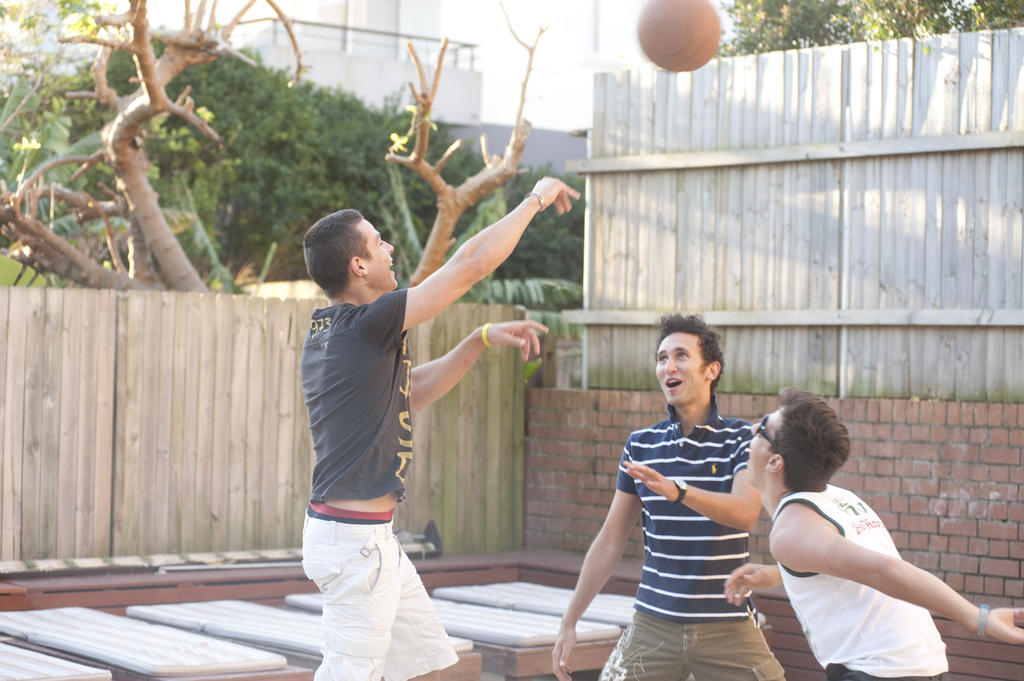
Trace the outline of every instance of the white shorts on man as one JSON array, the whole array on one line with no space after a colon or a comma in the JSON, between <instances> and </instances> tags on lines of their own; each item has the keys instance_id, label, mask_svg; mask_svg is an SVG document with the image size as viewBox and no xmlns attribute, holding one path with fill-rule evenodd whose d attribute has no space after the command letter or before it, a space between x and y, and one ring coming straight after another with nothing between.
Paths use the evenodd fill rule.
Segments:
<instances>
[{"instance_id":1,"label":"white shorts on man","mask_svg":"<svg viewBox=\"0 0 1024 681\"><path fill-rule=\"evenodd\" d=\"M325 659L313 678L317 681L403 681L455 664L458 659L418 574L393 533L391 523L355 524L318 519L306 516L303 534L303 569L324 595L321 648Z\"/></svg>"}]
</instances>

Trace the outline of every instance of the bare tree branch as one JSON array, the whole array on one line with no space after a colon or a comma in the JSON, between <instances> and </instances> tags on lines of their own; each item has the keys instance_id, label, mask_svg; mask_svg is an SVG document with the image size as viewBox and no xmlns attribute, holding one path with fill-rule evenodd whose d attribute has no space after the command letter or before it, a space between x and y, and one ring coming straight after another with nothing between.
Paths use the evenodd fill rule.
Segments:
<instances>
[{"instance_id":1,"label":"bare tree branch","mask_svg":"<svg viewBox=\"0 0 1024 681\"><path fill-rule=\"evenodd\" d=\"M99 98L96 92L88 91L73 91L69 92L66 92L64 97L70 100L98 100Z\"/></svg>"},{"instance_id":2,"label":"bare tree branch","mask_svg":"<svg viewBox=\"0 0 1024 681\"><path fill-rule=\"evenodd\" d=\"M104 222L105 230L105 241L114 267L117 272L127 275L127 270L121 258L120 254L109 218L100 208L101 216Z\"/></svg>"},{"instance_id":3,"label":"bare tree branch","mask_svg":"<svg viewBox=\"0 0 1024 681\"><path fill-rule=\"evenodd\" d=\"M289 17L285 14L274 0L264 0L273 9L284 26L290 38L297 63L294 77L289 83L289 88L298 82L305 68L301 60L301 52L292 22Z\"/></svg>"},{"instance_id":4,"label":"bare tree branch","mask_svg":"<svg viewBox=\"0 0 1024 681\"><path fill-rule=\"evenodd\" d=\"M532 45L527 44L516 36L506 13L506 21L515 38L530 53L521 90L515 126L502 157L490 157L485 136L481 136L481 151L484 157L485 167L456 187L449 186L440 173L459 147L459 142L449 146L436 165L432 165L425 159L431 127L430 117L440 78L447 41L443 41L431 86L428 90L425 71L416 51L410 41L406 47L412 58L420 83L420 90L409 84L417 105L406 139L414 134L416 138L412 152L405 157L395 153L402 142L393 143L384 159L410 168L426 180L436 194L438 210L419 263L410 278L410 285L415 286L440 267L454 242L452 235L456 223L465 210L515 175L530 131L530 124L522 118L527 86L536 47L546 29L541 27Z\"/></svg>"},{"instance_id":5,"label":"bare tree branch","mask_svg":"<svg viewBox=\"0 0 1024 681\"><path fill-rule=\"evenodd\" d=\"M523 81L521 87L521 94L515 122L509 144L511 146L514 144L519 133L522 122L523 109L525 104L527 87L530 75L532 71L532 65L536 48L543 34L547 31L547 27L542 25L538 29L537 35L532 44L528 44L519 37L512 26L510 17L508 12L505 8L504 3L499 0L499 4L504 14L508 28L514 38L528 53L528 58L527 65Z\"/></svg>"},{"instance_id":6,"label":"bare tree branch","mask_svg":"<svg viewBox=\"0 0 1024 681\"><path fill-rule=\"evenodd\" d=\"M441 73L443 66L444 59L449 42L448 38L446 36L442 41L435 67L435 72L432 86L429 98L431 104L434 102L439 84Z\"/></svg>"},{"instance_id":7,"label":"bare tree branch","mask_svg":"<svg viewBox=\"0 0 1024 681\"><path fill-rule=\"evenodd\" d=\"M204 120L194 113L193 108L194 104L193 100L189 97L184 105L180 105L176 103L170 105L168 110L169 112L182 118L195 127L206 137L220 146L223 142L221 136Z\"/></svg>"},{"instance_id":8,"label":"bare tree branch","mask_svg":"<svg viewBox=\"0 0 1024 681\"><path fill-rule=\"evenodd\" d=\"M412 95L417 105L406 138L415 137L415 143L412 151L408 156L411 162L421 164L414 169L429 182L428 175L434 174L435 169L425 160L431 127L430 116L440 77L444 57L449 39L444 38L440 49L433 82L429 89L424 68L417 52L411 41L406 42L406 48L412 59L420 84L420 88L418 92L412 82L408 83ZM394 155L399 145L395 143L389 150L389 155Z\"/></svg>"},{"instance_id":9,"label":"bare tree branch","mask_svg":"<svg viewBox=\"0 0 1024 681\"><path fill-rule=\"evenodd\" d=\"M413 90L415 100L419 103L426 96L427 84L424 70L418 54L410 40L406 44L406 48L413 60L415 69L417 73L420 84L420 91ZM413 87L411 83L409 87Z\"/></svg>"},{"instance_id":10,"label":"bare tree branch","mask_svg":"<svg viewBox=\"0 0 1024 681\"><path fill-rule=\"evenodd\" d=\"M215 17L217 5L217 0L213 0L213 2L209 14L209 19L207 27L207 32L213 35L215 28Z\"/></svg>"},{"instance_id":11,"label":"bare tree branch","mask_svg":"<svg viewBox=\"0 0 1024 681\"><path fill-rule=\"evenodd\" d=\"M74 182L79 177L89 168L104 159L104 154L101 148L95 152L89 157L89 161L81 165L72 175L69 179L70 182Z\"/></svg>"},{"instance_id":12,"label":"bare tree branch","mask_svg":"<svg viewBox=\"0 0 1024 681\"><path fill-rule=\"evenodd\" d=\"M19 248L12 249L9 254L14 260L96 288L112 288L121 290L146 288L143 284L122 273L109 270L88 257L69 243L49 230L44 224L15 210L9 202L10 196L5 194L0 200L0 230L7 236L20 244Z\"/></svg>"},{"instance_id":13,"label":"bare tree branch","mask_svg":"<svg viewBox=\"0 0 1024 681\"><path fill-rule=\"evenodd\" d=\"M91 68L94 84L95 93L99 102L108 108L117 109L119 97L114 89L109 86L107 75L107 68L112 52L112 48L102 48L98 52L93 64Z\"/></svg>"},{"instance_id":14,"label":"bare tree branch","mask_svg":"<svg viewBox=\"0 0 1024 681\"><path fill-rule=\"evenodd\" d=\"M250 66L255 67L259 66L258 62L232 47L228 44L224 43L218 49L218 54L231 57L237 59Z\"/></svg>"},{"instance_id":15,"label":"bare tree branch","mask_svg":"<svg viewBox=\"0 0 1024 681\"><path fill-rule=\"evenodd\" d=\"M16 203L19 204L27 191L31 186L47 172L56 167L71 164L87 164L91 165L102 159L102 153L98 152L89 156L74 156L54 158L47 161L36 167L33 171L20 185L18 189L13 196ZM94 158L99 154L100 158Z\"/></svg>"},{"instance_id":16,"label":"bare tree branch","mask_svg":"<svg viewBox=\"0 0 1024 681\"><path fill-rule=\"evenodd\" d=\"M134 49L130 41L121 41L103 38L96 36L84 35L62 37L58 38L58 42L65 44L93 44L119 50L134 52Z\"/></svg>"},{"instance_id":17,"label":"bare tree branch","mask_svg":"<svg viewBox=\"0 0 1024 681\"><path fill-rule=\"evenodd\" d=\"M407 157L388 152L385 156L385 161L397 163L413 170L416 164L413 160Z\"/></svg>"},{"instance_id":18,"label":"bare tree branch","mask_svg":"<svg viewBox=\"0 0 1024 681\"><path fill-rule=\"evenodd\" d=\"M146 0L132 0L132 8L134 12L131 24L133 28L132 44L137 70L150 103L158 111L168 111L171 104L164 88L166 82L160 79L156 66L157 62L153 46L150 40L147 6Z\"/></svg>"},{"instance_id":19,"label":"bare tree branch","mask_svg":"<svg viewBox=\"0 0 1024 681\"><path fill-rule=\"evenodd\" d=\"M455 153L462 145L462 139L457 139L446 149L441 158L434 167L436 172L440 174L445 166Z\"/></svg>"},{"instance_id":20,"label":"bare tree branch","mask_svg":"<svg viewBox=\"0 0 1024 681\"><path fill-rule=\"evenodd\" d=\"M486 134L481 134L479 140L482 157L485 167L488 167L492 165L492 161L490 155L489 155L487 138Z\"/></svg>"},{"instance_id":21,"label":"bare tree branch","mask_svg":"<svg viewBox=\"0 0 1024 681\"><path fill-rule=\"evenodd\" d=\"M252 7L258 0L247 0L246 5L240 9L225 28L221 31L221 38L225 41L229 40L231 35L240 22L242 18Z\"/></svg>"},{"instance_id":22,"label":"bare tree branch","mask_svg":"<svg viewBox=\"0 0 1024 681\"><path fill-rule=\"evenodd\" d=\"M515 30L511 23L510 16L502 0L499 0L499 5L503 13L509 31L517 42L526 49L530 49L530 46L521 39ZM546 30L542 26L541 31Z\"/></svg>"},{"instance_id":23,"label":"bare tree branch","mask_svg":"<svg viewBox=\"0 0 1024 681\"><path fill-rule=\"evenodd\" d=\"M72 207L78 220L87 220L99 218L103 214L110 216L125 217L127 212L127 206L122 196L117 196L109 201L100 201L84 192L75 191L59 185L55 185L50 189L55 199L63 201Z\"/></svg>"},{"instance_id":24,"label":"bare tree branch","mask_svg":"<svg viewBox=\"0 0 1024 681\"><path fill-rule=\"evenodd\" d=\"M110 196L112 200L116 200L120 195L108 186L102 181L98 181L97 184L101 190L109 196Z\"/></svg>"},{"instance_id":25,"label":"bare tree branch","mask_svg":"<svg viewBox=\"0 0 1024 681\"><path fill-rule=\"evenodd\" d=\"M198 32L202 30L202 24L206 9L207 0L200 0L199 5L192 19L192 24L189 28L189 30Z\"/></svg>"},{"instance_id":26,"label":"bare tree branch","mask_svg":"<svg viewBox=\"0 0 1024 681\"><path fill-rule=\"evenodd\" d=\"M175 104L179 105L183 105L189 100L189 96L192 90L191 84L187 84L186 86L175 101Z\"/></svg>"}]
</instances>

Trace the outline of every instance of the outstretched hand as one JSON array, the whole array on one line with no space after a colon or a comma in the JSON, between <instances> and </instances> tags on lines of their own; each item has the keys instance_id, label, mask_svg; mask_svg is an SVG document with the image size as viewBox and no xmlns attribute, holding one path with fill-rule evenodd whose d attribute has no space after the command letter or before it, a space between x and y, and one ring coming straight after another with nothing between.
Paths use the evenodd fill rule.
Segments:
<instances>
[{"instance_id":1,"label":"outstretched hand","mask_svg":"<svg viewBox=\"0 0 1024 681\"><path fill-rule=\"evenodd\" d=\"M571 209L573 200L578 200L581 194L577 191L557 178L545 177L536 183L533 191L542 196L543 206L542 210L553 205L560 216Z\"/></svg>"},{"instance_id":2,"label":"outstretched hand","mask_svg":"<svg viewBox=\"0 0 1024 681\"><path fill-rule=\"evenodd\" d=\"M995 639L1014 644L1024 644L1024 608L1003 607L991 610L988 617L985 633Z\"/></svg>"},{"instance_id":3,"label":"outstretched hand","mask_svg":"<svg viewBox=\"0 0 1024 681\"><path fill-rule=\"evenodd\" d=\"M540 341L538 333L548 333L548 327L533 320L514 321L491 323L487 329L487 341L493 346L501 346L518 345L523 361L527 361L531 354L540 354Z\"/></svg>"},{"instance_id":4,"label":"outstretched hand","mask_svg":"<svg viewBox=\"0 0 1024 681\"><path fill-rule=\"evenodd\" d=\"M675 501L678 496L679 492L674 481L666 477L657 471L645 465L636 463L632 461L626 461L624 465L625 471L634 480L643 484L652 491L664 497L669 501Z\"/></svg>"},{"instance_id":5,"label":"outstretched hand","mask_svg":"<svg viewBox=\"0 0 1024 681\"><path fill-rule=\"evenodd\" d=\"M732 571L725 583L725 596L727 601L733 605L741 605L754 589L763 589L781 585L781 577L776 566L752 563L747 563Z\"/></svg>"}]
</instances>

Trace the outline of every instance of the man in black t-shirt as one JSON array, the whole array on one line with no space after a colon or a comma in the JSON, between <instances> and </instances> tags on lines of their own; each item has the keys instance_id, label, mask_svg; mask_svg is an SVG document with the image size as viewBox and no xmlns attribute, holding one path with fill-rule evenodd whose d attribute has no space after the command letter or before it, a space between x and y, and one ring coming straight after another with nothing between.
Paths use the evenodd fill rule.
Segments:
<instances>
[{"instance_id":1,"label":"man in black t-shirt","mask_svg":"<svg viewBox=\"0 0 1024 681\"><path fill-rule=\"evenodd\" d=\"M413 368L406 331L436 316L508 258L534 214L553 204L561 215L580 194L555 178L543 178L507 216L470 238L445 264L415 288L399 290L391 268L393 247L355 210L343 210L319 220L304 237L304 254L310 276L324 291L332 305L314 311L301 363L302 383L316 457L310 500L303 533L303 568L324 594L322 662L314 681L401 681L455 664L457 658L412 565L390 530L395 504L404 497L413 443L411 411L427 406L454 387L487 346L517 345L524 360L539 349L538 332L547 332L545 326L530 320L483 324L442 357Z\"/></svg>"}]
</instances>

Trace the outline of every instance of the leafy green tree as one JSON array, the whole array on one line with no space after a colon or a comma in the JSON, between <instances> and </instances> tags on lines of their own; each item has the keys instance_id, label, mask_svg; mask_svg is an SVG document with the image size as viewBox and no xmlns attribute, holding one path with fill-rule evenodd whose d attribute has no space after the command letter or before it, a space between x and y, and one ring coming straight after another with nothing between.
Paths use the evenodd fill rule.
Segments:
<instances>
[{"instance_id":1,"label":"leafy green tree","mask_svg":"<svg viewBox=\"0 0 1024 681\"><path fill-rule=\"evenodd\" d=\"M276 256L267 275L269 279L290 279L306 277L300 246L302 235L311 224L324 215L344 207L358 208L373 224L387 224L391 209L391 187L380 144L388 132L403 125L396 103L379 109L368 106L349 93L304 82L286 88L288 76L282 71L250 67L232 60L220 60L185 71L167 88L172 97L189 87L198 106L214 112L213 123L225 141L220 147L206 144L193 129L172 118L158 122L148 144L156 175L153 183L172 205L180 204L183 186L191 193L198 217L216 244L228 270L259 270L267 253L276 246ZM435 196L421 179L412 177L406 189L410 209L415 216L431 214ZM448 170L455 177L466 177L477 163L468 152L453 158ZM431 148L443 150L452 140L443 127ZM427 230L420 219L412 220L423 239Z\"/></svg>"},{"instance_id":2,"label":"leafy green tree","mask_svg":"<svg viewBox=\"0 0 1024 681\"><path fill-rule=\"evenodd\" d=\"M171 99L166 85L189 67L215 60L221 55L241 56L227 42L238 21L253 3L249 3L223 30L216 26L204 2L193 11L184 3L184 28L173 34L154 33L148 21L146 2L130 0L127 11L117 14L100 13L107 3L90 0L59 0L55 5L43 6L37 14L44 18L59 17L63 34L55 39L64 45L92 44L97 51L92 70L92 89L67 95L96 102L106 111L96 148L39 158L19 172L15 187L0 186L0 231L16 247L7 253L17 261L93 287L203 289L207 288L173 232L150 180L151 164L146 152L147 129L165 116L175 116L191 124L210 141L219 143L223 140L210 125L211 113L197 106L186 91ZM82 224L100 218L106 226L113 269L108 269L44 222L55 218L54 200L66 206L61 212ZM64 166L78 166L67 181L73 183L95 165L106 165L113 173L113 186L104 186L108 201L56 180ZM123 94L110 85L108 66L114 52L130 53L137 75L130 94ZM110 237L110 219L120 217L129 222L129 268L124 266ZM32 155L43 149L40 142L26 138L17 151ZM3 6L2 20L12 14L10 6L38 4L23 0ZM27 103L41 83L37 76L36 83L22 98ZM274 3L270 3L290 32L291 24ZM3 125L20 114L16 109ZM157 38L164 48L158 53Z\"/></svg>"},{"instance_id":3,"label":"leafy green tree","mask_svg":"<svg viewBox=\"0 0 1024 681\"><path fill-rule=\"evenodd\" d=\"M1024 3L1020 0L920 0L916 2L901 0L734 0L726 9L732 20L735 31L733 39L723 46L723 53L730 55L755 53L812 46L907 37L919 38L955 31L973 31L1005 28L1024 24Z\"/></svg>"}]
</instances>

